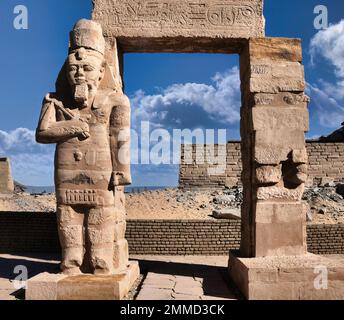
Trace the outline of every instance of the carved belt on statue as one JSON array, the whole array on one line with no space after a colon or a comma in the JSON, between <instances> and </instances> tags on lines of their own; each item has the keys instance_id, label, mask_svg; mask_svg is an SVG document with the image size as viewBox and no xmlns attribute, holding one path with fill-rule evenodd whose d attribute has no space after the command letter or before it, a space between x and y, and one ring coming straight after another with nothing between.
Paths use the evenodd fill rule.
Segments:
<instances>
[{"instance_id":1,"label":"carved belt on statue","mask_svg":"<svg viewBox=\"0 0 344 320\"><path fill-rule=\"evenodd\" d=\"M108 191L98 190L89 190L91 189L83 190L58 189L57 196L58 203L69 205L83 205L95 207L96 206L102 206L106 204L109 205L111 201L111 197L112 193Z\"/></svg>"}]
</instances>

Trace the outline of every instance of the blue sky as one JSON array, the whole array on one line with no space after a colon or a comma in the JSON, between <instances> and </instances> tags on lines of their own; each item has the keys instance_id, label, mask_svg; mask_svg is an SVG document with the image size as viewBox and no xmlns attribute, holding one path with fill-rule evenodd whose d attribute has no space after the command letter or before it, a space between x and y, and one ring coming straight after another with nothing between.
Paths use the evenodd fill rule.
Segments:
<instances>
[{"instance_id":1,"label":"blue sky","mask_svg":"<svg viewBox=\"0 0 344 320\"><path fill-rule=\"evenodd\" d=\"M66 57L68 42L68 33L79 18L90 18L92 0L0 0L1 69L0 78L1 97L0 108L0 156L11 156L13 173L16 180L29 185L51 185L53 180L53 154L54 146L41 146L34 143L34 134L43 96L48 92L54 91L54 84L58 73ZM175 128L227 129L227 139L239 139L239 118L240 98L238 72L238 57L234 55L178 54L126 54L125 59L125 82L126 94L131 98L133 110L133 128L139 129L141 119L149 121L154 127L165 128L170 131ZM308 94L313 98L310 106L311 126L308 138L326 134L338 128L344 120L344 1L340 0L288 0L265 0L266 35L274 37L302 37ZM176 185L178 166L133 165L134 185ZM17 30L13 27L14 7L20 4L28 7L29 23L29 30ZM316 30L313 25L316 16L313 12L315 6L320 4L328 7L330 28L323 31Z\"/></svg>"}]
</instances>

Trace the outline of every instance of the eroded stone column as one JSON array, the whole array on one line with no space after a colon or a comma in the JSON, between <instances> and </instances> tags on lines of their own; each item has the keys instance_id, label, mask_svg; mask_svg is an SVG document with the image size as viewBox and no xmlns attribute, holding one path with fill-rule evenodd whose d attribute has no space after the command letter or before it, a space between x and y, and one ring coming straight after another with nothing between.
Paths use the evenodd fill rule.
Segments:
<instances>
[{"instance_id":1,"label":"eroded stone column","mask_svg":"<svg viewBox=\"0 0 344 320\"><path fill-rule=\"evenodd\" d=\"M247 257L253 257L293 255L302 255L306 253L306 204L301 201L307 176L307 154L304 133L309 130L308 98L304 93L305 88L304 71L302 64L302 52L300 40L294 39L270 38L249 39L241 55L241 76L243 100L241 125L243 168L244 202L242 210L242 234L241 255Z\"/></svg>"},{"instance_id":2,"label":"eroded stone column","mask_svg":"<svg viewBox=\"0 0 344 320\"><path fill-rule=\"evenodd\" d=\"M8 158L0 158L0 193L6 194L15 192L14 191L14 183L11 172L10 161Z\"/></svg>"}]
</instances>

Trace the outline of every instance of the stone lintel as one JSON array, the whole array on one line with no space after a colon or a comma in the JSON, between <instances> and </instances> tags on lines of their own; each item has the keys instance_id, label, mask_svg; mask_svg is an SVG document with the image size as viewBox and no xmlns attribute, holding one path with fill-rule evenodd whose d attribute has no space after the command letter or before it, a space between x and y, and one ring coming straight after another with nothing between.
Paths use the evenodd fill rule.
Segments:
<instances>
[{"instance_id":1,"label":"stone lintel","mask_svg":"<svg viewBox=\"0 0 344 320\"><path fill-rule=\"evenodd\" d=\"M200 52L213 41L220 43L229 39L248 39L252 37L265 37L265 20L263 14L263 0L230 0L220 2L216 0L198 0L194 1L182 0L156 0L152 1L132 0L93 0L94 6L92 18L102 24L105 37L109 39L117 38L122 49L126 52ZM207 47L206 52L216 52L216 48Z\"/></svg>"}]
</instances>

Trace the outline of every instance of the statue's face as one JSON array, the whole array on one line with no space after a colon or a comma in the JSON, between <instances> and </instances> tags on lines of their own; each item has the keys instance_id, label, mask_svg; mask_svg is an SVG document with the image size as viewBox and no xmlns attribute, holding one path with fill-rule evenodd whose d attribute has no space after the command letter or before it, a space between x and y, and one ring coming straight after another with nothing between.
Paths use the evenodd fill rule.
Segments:
<instances>
[{"instance_id":1,"label":"statue's face","mask_svg":"<svg viewBox=\"0 0 344 320\"><path fill-rule=\"evenodd\" d=\"M73 87L86 84L90 87L98 87L101 80L102 80L104 72L103 59L99 57L89 55L85 55L81 60L77 59L75 55L71 55L68 60L67 73L68 79L71 86Z\"/></svg>"},{"instance_id":2,"label":"statue's face","mask_svg":"<svg viewBox=\"0 0 344 320\"><path fill-rule=\"evenodd\" d=\"M73 92L75 100L81 108L89 106L92 102L95 96L100 83L104 75L104 59L101 55L83 48L80 49L68 56L67 73L68 80Z\"/></svg>"}]
</instances>

